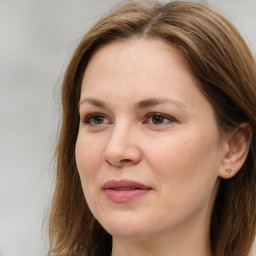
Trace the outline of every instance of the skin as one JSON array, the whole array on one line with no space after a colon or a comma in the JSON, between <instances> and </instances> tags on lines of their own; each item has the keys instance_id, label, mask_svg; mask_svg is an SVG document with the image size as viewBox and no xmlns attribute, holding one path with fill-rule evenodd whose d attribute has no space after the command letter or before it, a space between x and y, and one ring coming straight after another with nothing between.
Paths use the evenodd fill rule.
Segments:
<instances>
[{"instance_id":1,"label":"skin","mask_svg":"<svg viewBox=\"0 0 256 256\"><path fill-rule=\"evenodd\" d=\"M76 146L76 159L85 197L94 216L113 237L113 256L139 255L176 256L209 256L209 229L210 217L219 183L218 178L227 167L226 157L230 154L230 144L220 138L212 106L196 86L195 80L184 59L177 50L158 40L134 39L114 42L99 49L92 57L87 67L83 78L79 111L81 119ZM126 179L140 182L152 188L150 192L127 203L114 203L107 198L102 188L105 181ZM144 101L149 99L158 99L153 101ZM159 113L164 114L163 118Z\"/></svg>"}]
</instances>

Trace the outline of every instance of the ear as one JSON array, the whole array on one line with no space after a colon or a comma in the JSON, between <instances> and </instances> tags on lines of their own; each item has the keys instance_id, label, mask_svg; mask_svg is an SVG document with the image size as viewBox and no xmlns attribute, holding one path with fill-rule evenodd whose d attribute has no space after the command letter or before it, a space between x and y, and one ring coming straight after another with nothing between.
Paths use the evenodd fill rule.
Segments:
<instances>
[{"instance_id":1,"label":"ear","mask_svg":"<svg viewBox=\"0 0 256 256\"><path fill-rule=\"evenodd\" d=\"M225 150L225 152L223 152L223 158L221 167L222 167L219 171L219 177L223 178L224 179L228 179L234 177L239 171L242 167L247 157L250 146L250 144L252 136L252 128L250 124L248 123L242 123L241 125L232 132L227 135L227 140Z\"/></svg>"}]
</instances>

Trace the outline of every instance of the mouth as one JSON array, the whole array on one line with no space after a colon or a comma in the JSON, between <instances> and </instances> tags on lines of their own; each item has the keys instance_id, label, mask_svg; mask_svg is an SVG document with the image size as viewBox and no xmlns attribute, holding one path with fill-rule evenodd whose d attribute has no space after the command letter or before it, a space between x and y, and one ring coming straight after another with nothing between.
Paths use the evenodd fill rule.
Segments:
<instances>
[{"instance_id":1,"label":"mouth","mask_svg":"<svg viewBox=\"0 0 256 256\"><path fill-rule=\"evenodd\" d=\"M118 188L108 188L110 189L118 191L122 191L131 190L140 189L142 188L134 187L120 187Z\"/></svg>"},{"instance_id":2,"label":"mouth","mask_svg":"<svg viewBox=\"0 0 256 256\"><path fill-rule=\"evenodd\" d=\"M143 184L135 181L127 180L121 180L117 181L115 180L111 180L106 182L103 186L103 190L107 198L111 201L117 203L123 203L130 202L149 193L152 189L152 187Z\"/></svg>"}]
</instances>

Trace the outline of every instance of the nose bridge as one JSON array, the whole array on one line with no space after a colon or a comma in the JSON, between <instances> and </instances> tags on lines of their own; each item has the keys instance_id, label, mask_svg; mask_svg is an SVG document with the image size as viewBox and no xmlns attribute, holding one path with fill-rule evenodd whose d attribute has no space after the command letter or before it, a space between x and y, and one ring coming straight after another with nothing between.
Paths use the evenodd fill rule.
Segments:
<instances>
[{"instance_id":1,"label":"nose bridge","mask_svg":"<svg viewBox=\"0 0 256 256\"><path fill-rule=\"evenodd\" d=\"M114 152L117 154L124 154L128 147L130 147L130 144L132 144L131 137L132 129L131 125L127 122L126 121L122 121L122 122L117 123L114 127L111 133L106 150L111 150L109 151Z\"/></svg>"},{"instance_id":2,"label":"nose bridge","mask_svg":"<svg viewBox=\"0 0 256 256\"><path fill-rule=\"evenodd\" d=\"M118 166L124 163L134 163L138 161L139 159L139 151L137 145L137 143L135 137L136 129L131 124L124 120L115 124L112 130L107 144L104 152L103 153L103 159L109 163Z\"/></svg>"}]
</instances>

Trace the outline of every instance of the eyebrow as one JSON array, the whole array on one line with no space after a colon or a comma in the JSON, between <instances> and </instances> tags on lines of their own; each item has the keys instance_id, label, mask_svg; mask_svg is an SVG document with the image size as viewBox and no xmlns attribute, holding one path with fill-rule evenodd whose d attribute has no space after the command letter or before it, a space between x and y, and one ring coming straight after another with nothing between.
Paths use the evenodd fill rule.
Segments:
<instances>
[{"instance_id":1,"label":"eyebrow","mask_svg":"<svg viewBox=\"0 0 256 256\"><path fill-rule=\"evenodd\" d=\"M92 98L85 98L83 99L79 102L79 106L85 103L88 103L95 106L99 107L106 108L106 105L103 101Z\"/></svg>"},{"instance_id":2,"label":"eyebrow","mask_svg":"<svg viewBox=\"0 0 256 256\"><path fill-rule=\"evenodd\" d=\"M135 108L138 109L144 108L157 105L164 103L171 103L180 107L184 107L185 105L179 101L172 99L163 99L153 98L149 98L151 99L146 99L138 102L138 103L135 104Z\"/></svg>"},{"instance_id":3,"label":"eyebrow","mask_svg":"<svg viewBox=\"0 0 256 256\"><path fill-rule=\"evenodd\" d=\"M181 102L174 99L164 99L154 98L150 98L148 99L142 100L137 103L134 104L135 109L140 109L150 107L164 103L168 102L173 104L179 107L185 107L185 105ZM84 98L79 102L79 106L85 103L89 103L90 104L98 107L107 108L107 106L103 101L93 98Z\"/></svg>"}]
</instances>

